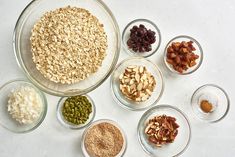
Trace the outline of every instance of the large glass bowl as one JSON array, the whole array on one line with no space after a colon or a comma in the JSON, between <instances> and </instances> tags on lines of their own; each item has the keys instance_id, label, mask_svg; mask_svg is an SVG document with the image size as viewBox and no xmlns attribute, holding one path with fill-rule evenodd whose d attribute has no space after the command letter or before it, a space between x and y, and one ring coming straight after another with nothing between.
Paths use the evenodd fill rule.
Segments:
<instances>
[{"instance_id":1,"label":"large glass bowl","mask_svg":"<svg viewBox=\"0 0 235 157\"><path fill-rule=\"evenodd\" d=\"M138 138L141 145L145 152L147 152L150 156L155 157L173 157L178 156L184 152L187 148L189 144L191 137L191 129L190 124L187 117L182 111L175 107L168 105L158 105L156 106L151 108L144 113L139 122L137 130ZM148 141L148 138L145 133L146 124L147 124L149 120L156 116L159 116L164 114L176 118L176 122L179 126L178 130L178 134L175 139L173 143L166 144L161 147L157 147L153 144Z\"/></svg>"},{"instance_id":2,"label":"large glass bowl","mask_svg":"<svg viewBox=\"0 0 235 157\"><path fill-rule=\"evenodd\" d=\"M33 83L36 86L42 90L50 94L58 96L66 96L81 95L89 92L93 90L98 87L101 83L105 81L110 74L114 68L117 62L119 55L121 42L119 28L115 19L113 15L107 6L100 0L60 0L62 1L54 0L34 0L24 9L19 18L16 24L14 32L13 40L13 44L15 53L18 63L23 70L27 76ZM31 45L30 42L31 31L34 25L40 18L45 12L68 6L68 5L86 9L90 11L93 15L97 17L104 26L105 31L107 35L108 43L108 47L106 53L107 54L101 66L96 73L93 74L84 80L74 84L69 85L57 83L55 83L45 78L36 68L36 66L32 59Z\"/></svg>"},{"instance_id":3,"label":"large glass bowl","mask_svg":"<svg viewBox=\"0 0 235 157\"><path fill-rule=\"evenodd\" d=\"M37 89L34 85L27 81L18 79L20 80L13 80L6 83L1 87L0 88L0 103L1 101L0 108L0 125L7 129L8 130L15 133L26 133L35 130L37 127L41 126L40 125L43 121L46 115L47 111L47 101L45 96L44 93ZM20 124L12 118L7 109L8 107L8 103L9 95L13 90L23 86L25 86L33 88L36 91L40 98L42 102L42 110L38 119L35 120L32 124L28 124L22 125Z\"/></svg>"}]
</instances>

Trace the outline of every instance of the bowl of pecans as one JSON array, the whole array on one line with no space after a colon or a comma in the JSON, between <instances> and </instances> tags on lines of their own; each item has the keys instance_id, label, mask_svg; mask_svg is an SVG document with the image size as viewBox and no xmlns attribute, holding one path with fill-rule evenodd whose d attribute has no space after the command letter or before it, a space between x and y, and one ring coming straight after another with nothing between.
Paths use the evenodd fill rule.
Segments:
<instances>
[{"instance_id":1,"label":"bowl of pecans","mask_svg":"<svg viewBox=\"0 0 235 157\"><path fill-rule=\"evenodd\" d=\"M189 36L183 35L181 35L176 37L169 41L165 49L164 56L164 62L167 68L168 69L175 74L184 75L190 74L194 72L201 66L203 59L203 51L201 46L198 41L193 38Z\"/></svg>"},{"instance_id":2,"label":"bowl of pecans","mask_svg":"<svg viewBox=\"0 0 235 157\"><path fill-rule=\"evenodd\" d=\"M147 152L150 156L157 157L169 157L178 156L184 152L187 148L189 144L191 137L191 131L190 124L186 116L182 111L175 107L168 105L158 105L151 108L144 113L139 122L137 130L139 142L146 153Z\"/></svg>"},{"instance_id":3,"label":"bowl of pecans","mask_svg":"<svg viewBox=\"0 0 235 157\"><path fill-rule=\"evenodd\" d=\"M37 0L30 3L21 14L16 24L13 39L13 44L16 58L19 65L33 84L45 92L58 96L68 96L81 95L90 92L96 88L106 80L113 70L117 62L119 56L121 41L121 39L118 25L113 15L106 5L101 0L81 0L75 1L65 0L61 1L53 0Z\"/></svg>"},{"instance_id":4,"label":"bowl of pecans","mask_svg":"<svg viewBox=\"0 0 235 157\"><path fill-rule=\"evenodd\" d=\"M113 97L115 101L123 107L130 110L143 110L157 103L160 99L163 93L164 89L164 82L162 74L160 70L157 65L146 59L141 57L132 57L121 62L116 68L111 77L111 88Z\"/></svg>"}]
</instances>

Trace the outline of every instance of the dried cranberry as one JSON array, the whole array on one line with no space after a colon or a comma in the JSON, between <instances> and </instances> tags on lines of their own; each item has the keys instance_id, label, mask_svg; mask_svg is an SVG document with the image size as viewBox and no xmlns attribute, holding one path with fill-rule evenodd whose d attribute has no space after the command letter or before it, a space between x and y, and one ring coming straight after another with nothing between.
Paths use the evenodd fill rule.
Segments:
<instances>
[{"instance_id":1,"label":"dried cranberry","mask_svg":"<svg viewBox=\"0 0 235 157\"><path fill-rule=\"evenodd\" d=\"M149 30L142 24L140 24L138 28L138 26L133 26L130 30L130 37L127 42L128 47L134 51L135 52L148 52L152 50L152 48L151 44L155 43L156 41L156 37L155 32L149 29Z\"/></svg>"}]
</instances>

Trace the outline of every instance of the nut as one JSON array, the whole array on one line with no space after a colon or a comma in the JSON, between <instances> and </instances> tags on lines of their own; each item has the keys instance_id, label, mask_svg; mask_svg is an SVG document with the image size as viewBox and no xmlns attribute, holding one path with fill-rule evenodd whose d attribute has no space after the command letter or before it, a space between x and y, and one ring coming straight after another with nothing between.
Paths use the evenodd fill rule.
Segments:
<instances>
[{"instance_id":1,"label":"nut","mask_svg":"<svg viewBox=\"0 0 235 157\"><path fill-rule=\"evenodd\" d=\"M148 137L149 142L150 142L156 145L156 147L160 147L165 144L174 142L175 139L178 133L178 130L179 126L176 122L176 118L170 116L162 115L160 116L156 116L148 121L148 122L145 129L145 133Z\"/></svg>"},{"instance_id":2,"label":"nut","mask_svg":"<svg viewBox=\"0 0 235 157\"><path fill-rule=\"evenodd\" d=\"M121 91L128 99L133 100L137 102L142 102L148 100L151 95L156 85L156 83L155 79L152 74L147 71L146 67L142 66L131 65L133 66L128 66L124 71L119 77L120 85L120 89Z\"/></svg>"}]
</instances>

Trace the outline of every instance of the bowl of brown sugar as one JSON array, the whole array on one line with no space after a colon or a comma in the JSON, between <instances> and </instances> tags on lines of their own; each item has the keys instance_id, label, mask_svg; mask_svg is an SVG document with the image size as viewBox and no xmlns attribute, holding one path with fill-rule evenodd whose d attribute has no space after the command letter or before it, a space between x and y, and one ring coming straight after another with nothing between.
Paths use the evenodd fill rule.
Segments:
<instances>
[{"instance_id":1,"label":"bowl of brown sugar","mask_svg":"<svg viewBox=\"0 0 235 157\"><path fill-rule=\"evenodd\" d=\"M106 119L103 119L96 121L87 128L84 132L82 140L82 145L81 145L83 153L85 157L120 157L124 155L126 148L127 144L126 137L123 131L117 123L111 120Z\"/></svg>"}]
</instances>

